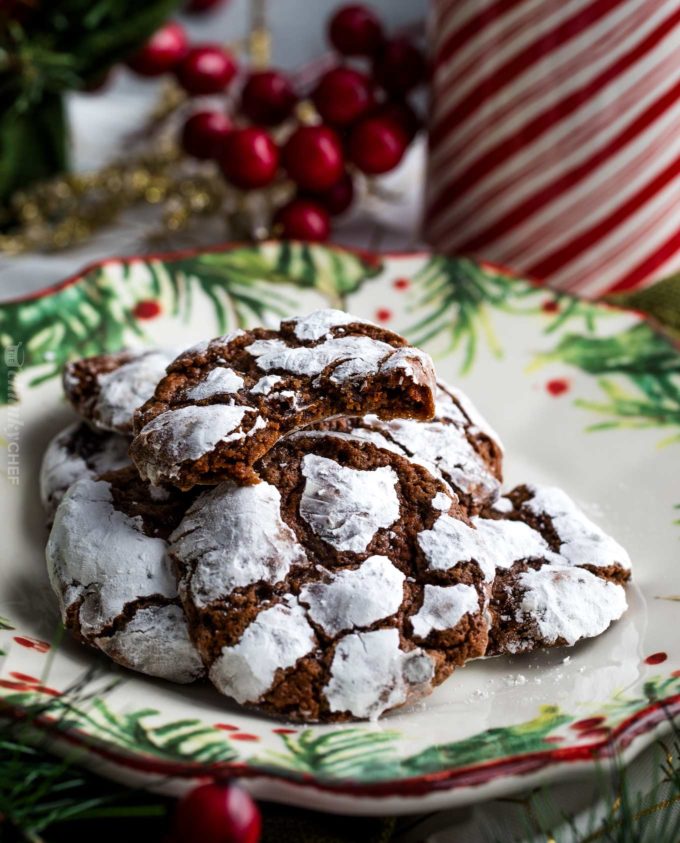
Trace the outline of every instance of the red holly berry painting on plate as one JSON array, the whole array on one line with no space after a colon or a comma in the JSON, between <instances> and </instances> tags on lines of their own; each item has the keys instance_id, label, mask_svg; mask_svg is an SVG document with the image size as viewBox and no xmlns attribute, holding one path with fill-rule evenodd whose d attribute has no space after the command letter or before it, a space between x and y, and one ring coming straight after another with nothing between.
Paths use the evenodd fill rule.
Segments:
<instances>
[{"instance_id":1,"label":"red holly berry painting on plate","mask_svg":"<svg viewBox=\"0 0 680 843\"><path fill-rule=\"evenodd\" d=\"M680 653L668 632L678 621L677 449L680 445L680 353L638 315L552 293L491 266L425 254L368 254L312 243L273 241L254 246L231 246L196 253L111 259L35 296L6 303L0 310L3 340L2 419L5 441L0 498L5 515L4 560L0 582L0 698L3 714L32 718L60 752L78 746L83 762L109 775L183 794L210 773L237 777L255 796L327 811L378 814L433 810L511 793L570 776L592 774L617 753L628 760L653 740L680 708ZM118 666L102 656L121 629L117 621L100 638L89 638L82 613L80 641L64 632L45 568L47 530L38 487L41 457L53 437L78 420L63 398L60 373L68 361L125 348L158 347L143 359L161 369L167 356L211 338L323 309L324 315L303 323L311 348L348 323L344 311L372 323L369 333L396 331L432 357L439 377L450 385L473 441L504 443L503 479L485 474L495 511L473 516L476 531L492 531L508 519L525 531L523 508L543 490L561 487L572 502L552 491L553 523L560 536L576 508L610 537L602 545L632 559L632 581L625 586L582 574L604 596L617 589L617 620L596 630L596 637L567 646L572 623L584 617L578 601L559 606L560 639L527 652L519 637L495 635L495 657L469 660L429 694L379 718L310 723L262 715L231 701L203 679L200 659L189 660L188 685L152 678ZM550 623L526 601L516 609L536 622L521 628L548 641ZM153 593L140 606L178 614L177 595ZM365 509L383 519L386 495L367 495ZM376 453L374 421L364 429L363 455ZM388 571L393 545L365 562ZM207 810L238 793L204 792ZM412 629L440 622L422 605ZM385 580L385 595L395 586L415 588L398 573ZM87 429L88 460L96 438L124 435ZM583 550L563 538L560 553L571 558ZM397 438L383 460L401 466ZM157 503L170 518L174 498L161 495ZM412 660L406 673L416 681L422 669ZM259 389L270 389L277 373L265 376ZM277 604L280 615L295 616L290 605ZM319 507L309 509L310 524L318 523ZM556 554L554 536L541 552ZM156 549L161 533L143 539ZM309 208L296 214L310 225ZM387 642L390 623L377 633ZM172 655L162 662L178 668Z\"/></svg>"}]
</instances>

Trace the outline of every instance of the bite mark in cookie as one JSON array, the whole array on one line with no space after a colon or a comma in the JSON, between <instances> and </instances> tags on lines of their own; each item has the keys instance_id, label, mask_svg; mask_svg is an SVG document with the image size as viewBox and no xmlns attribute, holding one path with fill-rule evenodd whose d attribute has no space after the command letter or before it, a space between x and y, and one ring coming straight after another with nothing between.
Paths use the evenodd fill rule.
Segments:
<instances>
[{"instance_id":1,"label":"bite mark in cookie","mask_svg":"<svg viewBox=\"0 0 680 843\"><path fill-rule=\"evenodd\" d=\"M255 483L259 479L253 465L285 434L337 415L362 415L370 411L386 419L400 416L427 419L434 413L434 372L429 356L409 346L402 337L339 311L327 310L283 322L279 331L262 328L235 332L184 352L169 367L151 399L137 412L131 454L143 477L187 489L197 484L210 485L230 479L242 484Z\"/></svg>"},{"instance_id":2,"label":"bite mark in cookie","mask_svg":"<svg viewBox=\"0 0 680 843\"><path fill-rule=\"evenodd\" d=\"M344 431L421 462L434 472L442 476L470 511L475 512L498 496L502 477L502 446L499 439L464 394L440 381L437 388L434 418L428 421L418 421L411 419L396 419L384 421L373 415L355 418L341 418L319 425L319 429Z\"/></svg>"}]
</instances>

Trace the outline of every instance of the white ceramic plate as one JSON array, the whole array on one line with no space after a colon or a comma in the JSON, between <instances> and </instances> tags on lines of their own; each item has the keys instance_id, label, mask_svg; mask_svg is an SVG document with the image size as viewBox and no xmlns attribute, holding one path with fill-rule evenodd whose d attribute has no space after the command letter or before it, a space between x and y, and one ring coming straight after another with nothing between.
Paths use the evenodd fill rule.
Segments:
<instances>
[{"instance_id":1,"label":"white ceramic plate","mask_svg":"<svg viewBox=\"0 0 680 843\"><path fill-rule=\"evenodd\" d=\"M0 496L3 518L0 571L0 709L7 716L24 716L62 751L76 746L81 761L117 778L175 793L216 772L238 775L257 796L335 812L382 814L431 810L497 796L559 778L587 773L619 751L627 760L652 741L680 708L679 583L680 505L680 353L636 316L554 294L487 267L420 254L375 256L328 247L269 243L199 253L110 260L34 297L4 305L0 310L4 358L0 388L3 444ZM38 499L38 468L47 440L73 418L61 395L57 373L65 359L136 344L188 345L237 324L250 325L330 304L405 332L435 356L441 376L463 387L500 433L507 449L506 486L527 481L561 485L631 552L635 565L627 615L599 639L566 650L475 662L460 670L421 705L369 724L292 727L239 710L206 686L176 686L113 668L62 634L44 568L45 529Z\"/></svg>"}]
</instances>

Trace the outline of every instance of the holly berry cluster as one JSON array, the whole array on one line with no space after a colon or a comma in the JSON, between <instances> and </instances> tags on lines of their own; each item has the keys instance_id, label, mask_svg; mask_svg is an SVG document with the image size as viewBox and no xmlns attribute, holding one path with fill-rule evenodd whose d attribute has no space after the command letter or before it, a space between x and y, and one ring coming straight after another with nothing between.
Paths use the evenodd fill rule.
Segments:
<instances>
[{"instance_id":1,"label":"holly berry cluster","mask_svg":"<svg viewBox=\"0 0 680 843\"><path fill-rule=\"evenodd\" d=\"M239 72L236 60L228 50L217 44L190 45L182 26L172 21L156 32L146 45L128 61L129 68L146 77L171 73L190 97L225 94L228 106L220 110L199 108L185 121L180 138L184 152L197 159L215 160L227 182L242 191L262 190L284 182L294 185L294 196L274 213L274 229L283 236L308 240L327 240L332 216L343 213L353 202L356 180L382 175L397 167L419 128L420 120L407 96L425 81L427 68L422 52L408 37L387 37L378 16L365 5L346 5L337 10L328 23L328 37L338 56L338 63L323 74L309 91L297 90L290 77L276 69ZM313 109L299 107L305 101L311 101Z\"/></svg>"}]
</instances>

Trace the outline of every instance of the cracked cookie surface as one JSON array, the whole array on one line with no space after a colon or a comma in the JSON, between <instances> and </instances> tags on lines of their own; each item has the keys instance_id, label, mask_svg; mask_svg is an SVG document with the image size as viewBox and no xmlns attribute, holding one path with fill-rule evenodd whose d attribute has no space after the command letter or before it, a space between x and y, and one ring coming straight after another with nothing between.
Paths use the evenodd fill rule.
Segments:
<instances>
[{"instance_id":1,"label":"cracked cookie surface","mask_svg":"<svg viewBox=\"0 0 680 843\"><path fill-rule=\"evenodd\" d=\"M177 581L167 550L167 537L180 520L192 498L170 489L154 488L140 480L134 468L130 467L95 478L86 476L71 485L57 508L46 551L49 578L59 603L63 622L76 638L102 651L121 665L147 674L180 682L190 682L204 674L202 662L189 637L187 625L177 594Z\"/></svg>"},{"instance_id":2,"label":"cracked cookie surface","mask_svg":"<svg viewBox=\"0 0 680 843\"><path fill-rule=\"evenodd\" d=\"M78 414L97 429L116 432L127 435L131 434L133 414L138 407L151 397L158 382L165 373L166 366L174 359L177 352L163 349L145 349L137 351L124 351L93 356L70 362L64 368L63 385L66 396Z\"/></svg>"},{"instance_id":3,"label":"cracked cookie surface","mask_svg":"<svg viewBox=\"0 0 680 843\"><path fill-rule=\"evenodd\" d=\"M257 483L258 477L253 465L285 435L334 416L361 415L372 412L384 418L405 417L427 419L433 416L435 384L433 365L428 355L408 345L401 336L340 311L325 310L282 322L279 331L262 328L236 332L199 345L181 354L169 367L154 394L135 414L135 436L130 453L142 476L155 483L169 482L183 489L230 480L243 484Z\"/></svg>"},{"instance_id":4,"label":"cracked cookie surface","mask_svg":"<svg viewBox=\"0 0 680 843\"><path fill-rule=\"evenodd\" d=\"M59 503L70 486L83 477L95 477L100 474L122 468L131 463L128 454L129 440L119 434L94 430L90 425L84 422L75 422L57 434L49 443L42 460L40 474L40 490L41 502L49 521L53 516Z\"/></svg>"},{"instance_id":5,"label":"cracked cookie surface","mask_svg":"<svg viewBox=\"0 0 680 843\"><path fill-rule=\"evenodd\" d=\"M344 431L422 463L431 471L446 481L469 511L476 512L498 496L502 479L502 467L503 449L498 436L463 392L440 381L437 386L434 417L428 421L405 419L381 420L376 415L335 419L318 426L320 429Z\"/></svg>"},{"instance_id":6,"label":"cracked cookie surface","mask_svg":"<svg viewBox=\"0 0 680 843\"><path fill-rule=\"evenodd\" d=\"M485 596L480 567L464 563L431 572L418 541L419 535L432 528L440 517L468 520L446 484L409 459L352 436L316 431L297 433L282 441L256 465L262 482L250 487L226 482L199 496L171 537L171 553L180 571L180 591L194 639L217 689L241 703L291 720L320 721L372 718L424 696L467 659L485 653L488 632L483 611Z\"/></svg>"}]
</instances>

